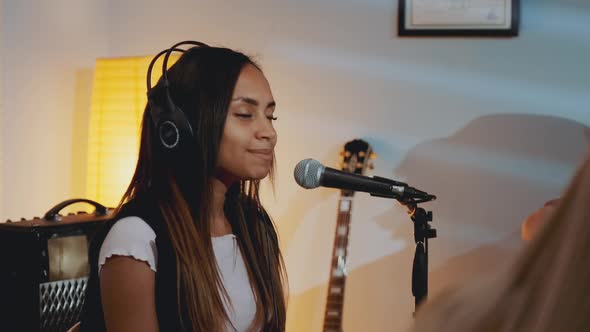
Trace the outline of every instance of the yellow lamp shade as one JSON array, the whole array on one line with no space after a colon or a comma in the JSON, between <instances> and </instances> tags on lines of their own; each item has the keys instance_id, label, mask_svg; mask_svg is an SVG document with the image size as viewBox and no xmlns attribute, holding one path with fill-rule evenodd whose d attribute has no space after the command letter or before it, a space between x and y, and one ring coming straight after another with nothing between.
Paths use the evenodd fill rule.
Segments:
<instances>
[{"instance_id":1,"label":"yellow lamp shade","mask_svg":"<svg viewBox=\"0 0 590 332\"><path fill-rule=\"evenodd\" d=\"M153 56L143 57L107 58L97 60L94 74L89 131L86 191L86 197L107 206L113 207L118 204L132 177L138 157L141 121L147 100L146 93L146 71ZM155 63L152 75L152 85L156 83L160 76L163 56ZM169 66L179 57L174 55L169 61Z\"/></svg>"}]
</instances>

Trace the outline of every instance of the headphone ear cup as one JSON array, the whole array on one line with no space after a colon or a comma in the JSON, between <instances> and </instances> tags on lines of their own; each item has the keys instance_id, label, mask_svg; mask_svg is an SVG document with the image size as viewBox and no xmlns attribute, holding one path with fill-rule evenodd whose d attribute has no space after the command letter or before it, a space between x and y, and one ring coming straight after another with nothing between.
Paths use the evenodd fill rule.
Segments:
<instances>
[{"instance_id":1,"label":"headphone ear cup","mask_svg":"<svg viewBox=\"0 0 590 332\"><path fill-rule=\"evenodd\" d=\"M193 131L189 121L182 109L174 104L169 96L168 97L169 103L171 111L167 115L167 119L159 124L158 132L162 145L170 149L174 149L181 144L189 143L193 136Z\"/></svg>"},{"instance_id":2,"label":"headphone ear cup","mask_svg":"<svg viewBox=\"0 0 590 332\"><path fill-rule=\"evenodd\" d=\"M184 53L188 50L177 48L182 45L192 45L198 47L208 47L208 45L201 42L189 40L177 43L170 48L159 52L151 61L148 67L146 78L149 109L153 124L159 139L160 145L166 150L178 150L180 145L187 145L193 137L193 131L186 115L180 108L176 106L169 93L169 84L167 74L167 62L169 57L172 52L180 52ZM155 86L151 87L151 75L153 67L157 59L165 54L165 57L162 66L162 76L159 82Z\"/></svg>"},{"instance_id":3,"label":"headphone ear cup","mask_svg":"<svg viewBox=\"0 0 590 332\"><path fill-rule=\"evenodd\" d=\"M161 145L165 150L177 150L180 145L191 140L193 134L192 128L184 112L178 107L174 103L171 98L167 87L162 88L157 86L152 89L148 95L148 99L150 110L150 114Z\"/></svg>"}]
</instances>

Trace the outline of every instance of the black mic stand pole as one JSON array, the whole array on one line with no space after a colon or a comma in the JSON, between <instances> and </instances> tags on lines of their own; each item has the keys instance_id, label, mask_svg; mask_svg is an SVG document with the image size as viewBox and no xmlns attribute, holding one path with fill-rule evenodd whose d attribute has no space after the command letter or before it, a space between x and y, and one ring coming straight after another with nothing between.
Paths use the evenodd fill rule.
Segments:
<instances>
[{"instance_id":1,"label":"black mic stand pole","mask_svg":"<svg viewBox=\"0 0 590 332\"><path fill-rule=\"evenodd\" d=\"M405 197L393 192L391 195L371 194L371 196L388 198L392 198L397 200L408 209L408 213L414 225L414 237L416 246L412 270L412 293L415 298L415 307L414 316L420 304L426 299L428 291L428 239L437 237L436 229L433 229L429 223L433 221L433 216L432 211L426 211L417 204L437 199L436 196L414 189L414 192L419 193L421 197ZM374 179L387 183L394 186L409 188L406 183L396 181L385 178L374 176Z\"/></svg>"},{"instance_id":2,"label":"black mic stand pole","mask_svg":"<svg viewBox=\"0 0 590 332\"><path fill-rule=\"evenodd\" d=\"M412 276L412 293L415 298L415 314L420 304L426 299L428 291L428 239L437 237L436 229L431 228L430 222L433 220L432 210L427 212L422 208L417 206L417 202L400 202L408 208L408 213L414 225L414 237L416 245L415 253L413 261Z\"/></svg>"}]
</instances>

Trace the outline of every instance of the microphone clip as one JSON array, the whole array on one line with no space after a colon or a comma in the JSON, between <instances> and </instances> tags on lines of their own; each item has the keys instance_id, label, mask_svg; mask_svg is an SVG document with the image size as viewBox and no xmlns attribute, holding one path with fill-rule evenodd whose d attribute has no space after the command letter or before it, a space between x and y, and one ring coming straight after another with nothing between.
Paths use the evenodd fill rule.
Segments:
<instances>
[{"instance_id":1,"label":"microphone clip","mask_svg":"<svg viewBox=\"0 0 590 332\"><path fill-rule=\"evenodd\" d=\"M370 193L370 195L376 197L389 198L398 200L401 204L406 205L415 205L421 203L428 202L436 199L436 195L431 195L425 192L409 186L407 183L397 181L390 179L377 176L373 176L372 178L377 181L396 187L403 188L403 194L401 195L392 191L391 194L380 194Z\"/></svg>"}]
</instances>

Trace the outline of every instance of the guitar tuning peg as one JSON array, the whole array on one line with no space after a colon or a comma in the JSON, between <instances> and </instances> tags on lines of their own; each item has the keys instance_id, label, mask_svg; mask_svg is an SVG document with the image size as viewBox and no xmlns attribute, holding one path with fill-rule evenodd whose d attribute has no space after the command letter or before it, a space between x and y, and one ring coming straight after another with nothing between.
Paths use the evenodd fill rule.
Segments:
<instances>
[{"instance_id":1,"label":"guitar tuning peg","mask_svg":"<svg viewBox=\"0 0 590 332\"><path fill-rule=\"evenodd\" d=\"M339 155L343 157L345 153L344 151L341 151L340 150Z\"/></svg>"},{"instance_id":2,"label":"guitar tuning peg","mask_svg":"<svg viewBox=\"0 0 590 332\"><path fill-rule=\"evenodd\" d=\"M368 168L371 170L373 170L375 167L373 162L371 162L370 164L369 162Z\"/></svg>"},{"instance_id":3,"label":"guitar tuning peg","mask_svg":"<svg viewBox=\"0 0 590 332\"><path fill-rule=\"evenodd\" d=\"M377 158L377 154L374 152L371 153L369 158L372 159L376 159Z\"/></svg>"}]
</instances>

